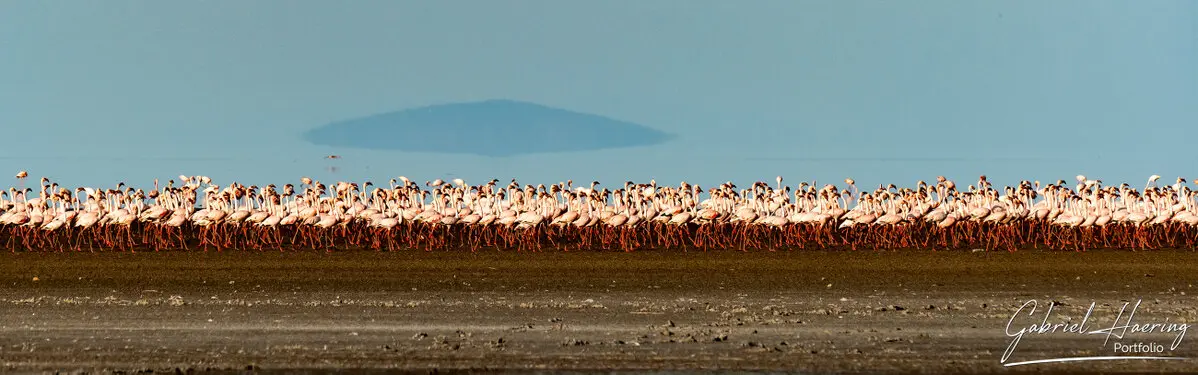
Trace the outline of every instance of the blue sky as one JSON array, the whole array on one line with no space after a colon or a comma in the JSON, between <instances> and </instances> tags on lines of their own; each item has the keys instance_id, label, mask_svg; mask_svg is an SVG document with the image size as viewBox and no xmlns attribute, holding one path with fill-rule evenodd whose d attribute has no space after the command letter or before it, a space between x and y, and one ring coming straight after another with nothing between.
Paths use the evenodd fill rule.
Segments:
<instances>
[{"instance_id":1,"label":"blue sky","mask_svg":"<svg viewBox=\"0 0 1198 375\"><path fill-rule=\"evenodd\" d=\"M984 173L1001 184L1024 179L1056 180L1082 173L1112 183L1127 181L1139 184L1150 174L1193 177L1198 113L1198 1L706 1L702 0L596 1L113 1L0 1L0 126L5 142L0 151L0 180L22 169L72 185L149 184L152 179L197 174L249 184L298 182L299 177L384 181L401 174L420 181L450 176L474 181L517 178L528 184L597 179L609 186L654 178L660 183L774 180L835 182L850 176L865 184L892 183L908 185L940 175L967 182ZM337 149L304 143L302 132L332 122L427 105L486 99L520 100L637 123L680 136L659 146L498 158L482 156ZM321 158L330 153L344 156L334 163Z\"/></svg>"}]
</instances>

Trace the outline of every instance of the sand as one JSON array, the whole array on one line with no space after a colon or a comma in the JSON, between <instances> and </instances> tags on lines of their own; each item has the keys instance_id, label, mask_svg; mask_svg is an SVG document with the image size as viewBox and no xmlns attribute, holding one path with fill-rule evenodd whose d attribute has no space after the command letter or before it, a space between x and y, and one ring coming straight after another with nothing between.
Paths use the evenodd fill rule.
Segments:
<instances>
[{"instance_id":1,"label":"sand","mask_svg":"<svg viewBox=\"0 0 1198 375\"><path fill-rule=\"evenodd\" d=\"M25 253L0 255L0 371L16 372L256 370L260 372L343 369L390 371L548 371L647 370L688 372L714 370L779 371L812 373L1013 372L1192 372L1198 370L1195 360L1123 360L1040 364L1004 367L1000 359L1012 340L1004 330L1014 314L1029 300L1037 300L1039 311L1015 318L1018 327L1042 322L1048 303L1058 301L1048 322L1081 321L1091 302L1096 303L1086 329L1110 328L1124 302L1141 301L1134 323L1198 323L1198 253L1177 251L1003 252L660 252L613 253L413 252L387 253L170 252L158 253ZM1132 355L1114 352L1114 343L1162 343L1166 352L1146 355L1198 357L1192 334L1170 351L1175 334L1132 334L1104 343L1105 335L1026 334L1006 363L1060 357Z\"/></svg>"}]
</instances>

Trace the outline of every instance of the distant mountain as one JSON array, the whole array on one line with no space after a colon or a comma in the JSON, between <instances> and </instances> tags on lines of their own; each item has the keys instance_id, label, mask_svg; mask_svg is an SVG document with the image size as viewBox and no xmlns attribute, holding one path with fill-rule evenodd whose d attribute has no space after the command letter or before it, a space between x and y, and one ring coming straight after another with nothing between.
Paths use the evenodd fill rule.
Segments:
<instances>
[{"instance_id":1,"label":"distant mountain","mask_svg":"<svg viewBox=\"0 0 1198 375\"><path fill-rule=\"evenodd\" d=\"M674 136L642 125L530 103L508 100L489 100L485 101L428 106L332 123L306 132L302 138L316 145L384 150L468 154L488 156L511 156L527 154L582 151L661 144Z\"/></svg>"}]
</instances>

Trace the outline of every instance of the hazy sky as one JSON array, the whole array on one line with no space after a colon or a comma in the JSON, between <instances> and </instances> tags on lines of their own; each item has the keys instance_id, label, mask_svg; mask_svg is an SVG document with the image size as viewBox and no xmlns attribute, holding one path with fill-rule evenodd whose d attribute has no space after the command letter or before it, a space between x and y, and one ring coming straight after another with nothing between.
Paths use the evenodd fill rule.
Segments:
<instances>
[{"instance_id":1,"label":"hazy sky","mask_svg":"<svg viewBox=\"0 0 1198 375\"><path fill-rule=\"evenodd\" d=\"M248 184L297 182L299 177L385 181L400 174L421 181L450 176L477 182L493 177L533 184L598 179L610 187L628 179L663 183L772 180L836 182L850 176L864 183L910 184L943 175L966 183L985 173L1002 184L1024 179L1056 180L1082 173L1112 183L1127 181L1139 184L1151 174L1194 177L1198 128L1198 1L800 1L796 0L428 1L0 1L0 182L22 169L69 184L107 185L122 180L141 186L182 174L206 174L223 184L233 179ZM426 105L498 98L520 100L633 122L679 135L674 141L660 146L499 158L477 156L337 149L306 144L300 133L331 122ZM330 153L344 156L334 163L321 158Z\"/></svg>"}]
</instances>

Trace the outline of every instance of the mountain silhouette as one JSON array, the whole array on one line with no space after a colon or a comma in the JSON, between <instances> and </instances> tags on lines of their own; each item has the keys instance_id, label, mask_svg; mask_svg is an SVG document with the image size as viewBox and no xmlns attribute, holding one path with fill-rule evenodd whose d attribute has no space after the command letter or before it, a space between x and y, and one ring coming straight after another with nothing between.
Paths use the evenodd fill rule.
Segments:
<instances>
[{"instance_id":1,"label":"mountain silhouette","mask_svg":"<svg viewBox=\"0 0 1198 375\"><path fill-rule=\"evenodd\" d=\"M508 100L483 101L429 106L387 113L332 123L305 132L302 138L316 145L382 150L467 154L502 157L528 154L582 151L661 144L674 136L645 126L595 115L580 113L531 103Z\"/></svg>"}]
</instances>

